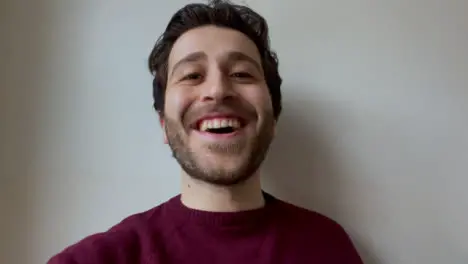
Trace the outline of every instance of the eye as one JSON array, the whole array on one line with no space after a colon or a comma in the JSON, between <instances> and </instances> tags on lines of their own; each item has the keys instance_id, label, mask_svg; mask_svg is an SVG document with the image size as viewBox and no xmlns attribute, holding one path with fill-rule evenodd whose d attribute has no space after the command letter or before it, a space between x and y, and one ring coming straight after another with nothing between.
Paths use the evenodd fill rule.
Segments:
<instances>
[{"instance_id":1,"label":"eye","mask_svg":"<svg viewBox=\"0 0 468 264\"><path fill-rule=\"evenodd\" d=\"M236 72L232 74L231 73L231 77L238 78L250 78L253 76L250 73L246 72Z\"/></svg>"},{"instance_id":2,"label":"eye","mask_svg":"<svg viewBox=\"0 0 468 264\"><path fill-rule=\"evenodd\" d=\"M186 75L181 79L184 80L198 80L202 78L202 75L198 73L191 73Z\"/></svg>"}]
</instances>

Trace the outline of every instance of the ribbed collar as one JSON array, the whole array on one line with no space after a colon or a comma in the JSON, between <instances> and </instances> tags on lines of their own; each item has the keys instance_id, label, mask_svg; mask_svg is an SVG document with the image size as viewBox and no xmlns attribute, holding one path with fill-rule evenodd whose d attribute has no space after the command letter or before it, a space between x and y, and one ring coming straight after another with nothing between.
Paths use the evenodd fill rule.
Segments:
<instances>
[{"instance_id":1,"label":"ribbed collar","mask_svg":"<svg viewBox=\"0 0 468 264\"><path fill-rule=\"evenodd\" d=\"M165 205L164 211L167 218L177 223L177 225L194 224L207 226L211 228L236 229L252 227L265 222L277 203L278 200L270 194L263 192L265 204L262 208L251 210L236 212L217 212L203 211L190 208L184 205L181 200L181 195L178 195L170 199Z\"/></svg>"}]
</instances>

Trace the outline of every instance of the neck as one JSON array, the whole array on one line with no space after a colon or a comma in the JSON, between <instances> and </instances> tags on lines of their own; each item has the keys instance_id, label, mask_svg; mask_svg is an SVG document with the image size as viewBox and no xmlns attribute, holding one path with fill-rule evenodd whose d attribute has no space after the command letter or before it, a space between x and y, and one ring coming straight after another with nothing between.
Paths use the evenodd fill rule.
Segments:
<instances>
[{"instance_id":1,"label":"neck","mask_svg":"<svg viewBox=\"0 0 468 264\"><path fill-rule=\"evenodd\" d=\"M182 185L181 198L184 205L190 208L204 211L219 212L236 212L257 209L263 207L264 203L264 200L262 192L259 173L257 173L244 182L231 186L221 186L215 185L194 179L183 172L182 177Z\"/></svg>"}]
</instances>

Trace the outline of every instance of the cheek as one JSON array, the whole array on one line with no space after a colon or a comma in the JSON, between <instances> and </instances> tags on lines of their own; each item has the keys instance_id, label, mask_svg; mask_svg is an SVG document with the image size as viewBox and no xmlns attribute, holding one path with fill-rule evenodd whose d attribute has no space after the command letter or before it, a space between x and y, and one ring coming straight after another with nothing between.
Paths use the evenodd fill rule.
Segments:
<instances>
[{"instance_id":1,"label":"cheek","mask_svg":"<svg viewBox=\"0 0 468 264\"><path fill-rule=\"evenodd\" d=\"M190 98L180 89L167 89L165 97L165 105L164 107L165 111L165 115L174 119L178 119L188 106L190 101Z\"/></svg>"},{"instance_id":2,"label":"cheek","mask_svg":"<svg viewBox=\"0 0 468 264\"><path fill-rule=\"evenodd\" d=\"M246 89L244 94L244 98L253 106L258 110L256 111L267 112L272 111L272 103L270 95L267 87L251 87L250 89Z\"/></svg>"}]
</instances>

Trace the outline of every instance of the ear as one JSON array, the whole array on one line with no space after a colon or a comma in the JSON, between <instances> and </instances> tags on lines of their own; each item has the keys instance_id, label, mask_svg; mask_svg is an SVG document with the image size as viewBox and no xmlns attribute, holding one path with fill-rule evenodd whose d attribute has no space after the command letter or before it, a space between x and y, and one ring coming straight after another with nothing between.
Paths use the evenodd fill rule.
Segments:
<instances>
[{"instance_id":1,"label":"ear","mask_svg":"<svg viewBox=\"0 0 468 264\"><path fill-rule=\"evenodd\" d=\"M159 115L159 119L163 134L163 138L164 144L168 144L168 142L165 126L165 121L163 116L160 112Z\"/></svg>"}]
</instances>

